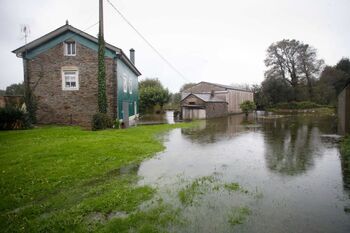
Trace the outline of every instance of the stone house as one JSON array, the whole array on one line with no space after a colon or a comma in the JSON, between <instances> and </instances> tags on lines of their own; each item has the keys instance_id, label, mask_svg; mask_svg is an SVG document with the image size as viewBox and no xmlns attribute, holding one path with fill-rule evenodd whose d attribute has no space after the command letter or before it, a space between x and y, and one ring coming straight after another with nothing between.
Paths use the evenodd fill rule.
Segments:
<instances>
[{"instance_id":1,"label":"stone house","mask_svg":"<svg viewBox=\"0 0 350 233\"><path fill-rule=\"evenodd\" d=\"M37 117L38 123L47 124L73 124L85 126L90 126L93 115L98 112L98 84L97 80L98 72L98 39L72 26L67 23L65 25L13 51L19 57L23 59L24 77L37 100ZM130 60L121 49L107 43L105 43L106 89L108 107L107 114L114 119L118 118L124 121L126 125L131 124L138 115L138 78L141 74L135 66L134 50L130 49Z\"/></svg>"},{"instance_id":2,"label":"stone house","mask_svg":"<svg viewBox=\"0 0 350 233\"><path fill-rule=\"evenodd\" d=\"M338 115L338 131L340 135L350 134L350 83L348 83L348 84L342 91L339 95L338 98L338 109L337 107Z\"/></svg>"},{"instance_id":3,"label":"stone house","mask_svg":"<svg viewBox=\"0 0 350 233\"><path fill-rule=\"evenodd\" d=\"M200 119L218 117L236 113L241 113L240 104L247 100L253 101L253 92L246 90L241 90L230 86L206 82L203 81L190 88L185 90L181 93L181 99L180 103L182 115L183 119Z\"/></svg>"}]
</instances>

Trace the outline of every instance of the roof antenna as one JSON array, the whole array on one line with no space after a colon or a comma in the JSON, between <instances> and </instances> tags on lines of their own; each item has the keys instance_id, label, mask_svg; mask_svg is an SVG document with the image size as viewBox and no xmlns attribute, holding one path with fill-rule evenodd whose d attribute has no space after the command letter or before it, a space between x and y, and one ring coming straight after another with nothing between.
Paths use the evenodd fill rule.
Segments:
<instances>
[{"instance_id":1,"label":"roof antenna","mask_svg":"<svg viewBox=\"0 0 350 233\"><path fill-rule=\"evenodd\" d=\"M67 18L66 23L66 25L69 25L69 22Z\"/></svg>"},{"instance_id":2,"label":"roof antenna","mask_svg":"<svg viewBox=\"0 0 350 233\"><path fill-rule=\"evenodd\" d=\"M26 24L22 25L21 26L21 33L25 34L24 35L25 43L26 46L27 42L27 39L30 33L30 30L29 25L24 25Z\"/></svg>"}]
</instances>

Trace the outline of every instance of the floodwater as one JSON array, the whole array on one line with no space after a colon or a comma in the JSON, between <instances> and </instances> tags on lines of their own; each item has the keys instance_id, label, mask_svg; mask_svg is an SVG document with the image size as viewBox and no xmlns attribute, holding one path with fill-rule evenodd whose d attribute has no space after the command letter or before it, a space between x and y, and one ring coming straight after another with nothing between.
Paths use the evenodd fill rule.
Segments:
<instances>
[{"instance_id":1,"label":"floodwater","mask_svg":"<svg viewBox=\"0 0 350 233\"><path fill-rule=\"evenodd\" d=\"M335 118L310 115L279 116L259 114L250 116L247 123L243 114L199 122L194 128L184 129L175 129L162 136L166 149L152 158L143 162L139 167L138 174L142 177L140 184L150 185L158 189L158 198L176 210L178 217L184 221L173 222L166 230L172 232L330 232L350 232L350 161L342 160L337 143L323 135L335 134ZM239 189L229 190L229 184L239 185ZM182 193L186 197L181 199Z\"/></svg>"},{"instance_id":2,"label":"floodwater","mask_svg":"<svg viewBox=\"0 0 350 233\"><path fill-rule=\"evenodd\" d=\"M173 124L175 123L174 116L174 111L168 111L168 110L164 112L166 113L155 114L151 114L141 115L139 120L137 122L138 125L143 125L162 124Z\"/></svg>"}]
</instances>

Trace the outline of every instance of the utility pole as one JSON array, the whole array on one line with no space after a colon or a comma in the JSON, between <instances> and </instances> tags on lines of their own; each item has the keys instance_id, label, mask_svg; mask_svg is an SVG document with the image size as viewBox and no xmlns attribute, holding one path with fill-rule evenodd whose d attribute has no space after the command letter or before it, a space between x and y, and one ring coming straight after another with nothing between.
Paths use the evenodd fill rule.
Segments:
<instances>
[{"instance_id":1,"label":"utility pole","mask_svg":"<svg viewBox=\"0 0 350 233\"><path fill-rule=\"evenodd\" d=\"M104 40L103 21L103 0L99 0L99 24L98 45L98 109L100 113L107 113L107 105L106 86L106 81L105 60L105 44Z\"/></svg>"},{"instance_id":2,"label":"utility pole","mask_svg":"<svg viewBox=\"0 0 350 233\"><path fill-rule=\"evenodd\" d=\"M104 32L103 17L103 0L99 0L99 32L102 37L104 37Z\"/></svg>"}]
</instances>

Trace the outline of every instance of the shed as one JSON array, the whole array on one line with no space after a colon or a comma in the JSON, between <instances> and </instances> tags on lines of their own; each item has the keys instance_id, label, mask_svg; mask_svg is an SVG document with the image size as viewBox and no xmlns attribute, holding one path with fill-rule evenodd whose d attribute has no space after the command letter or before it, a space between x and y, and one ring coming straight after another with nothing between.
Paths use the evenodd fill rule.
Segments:
<instances>
[{"instance_id":1,"label":"shed","mask_svg":"<svg viewBox=\"0 0 350 233\"><path fill-rule=\"evenodd\" d=\"M182 114L183 119L202 119L223 116L227 114L228 105L226 101L222 99L213 96L213 94L200 94L190 93L181 100Z\"/></svg>"}]
</instances>

